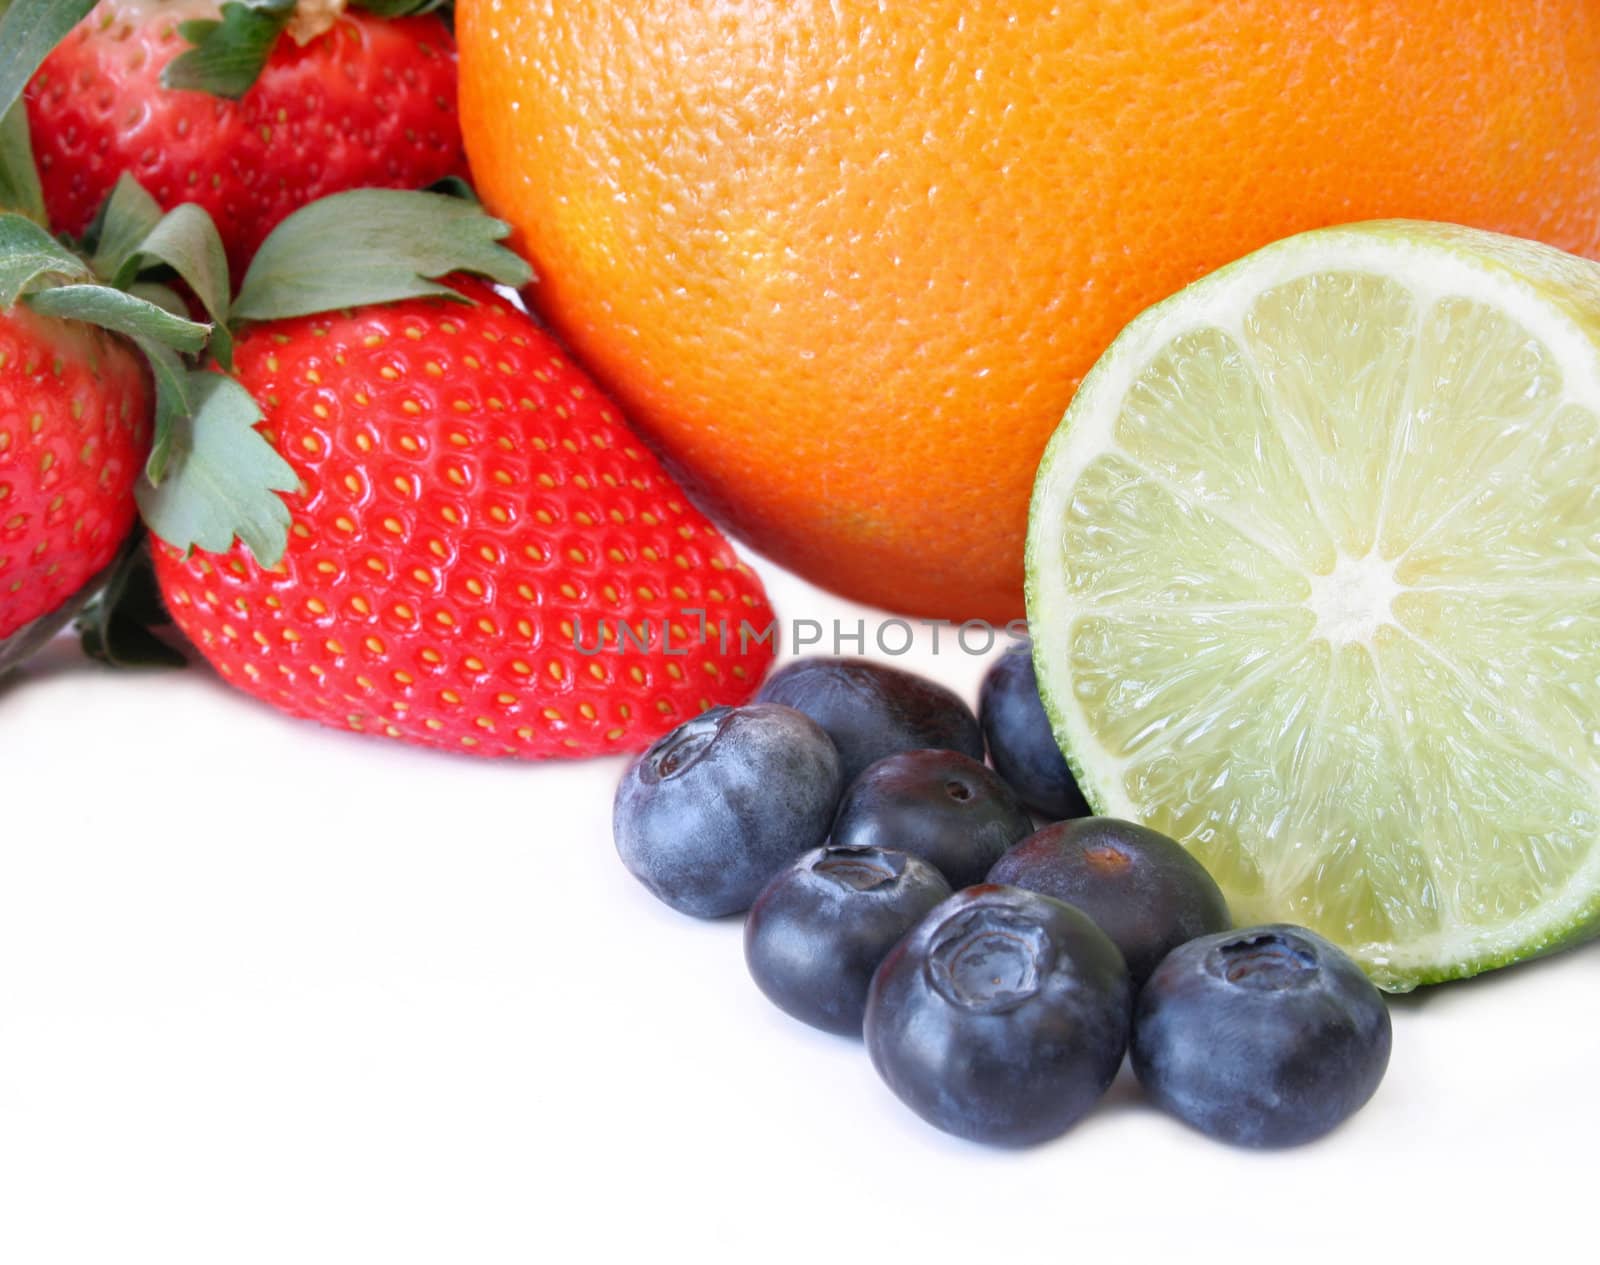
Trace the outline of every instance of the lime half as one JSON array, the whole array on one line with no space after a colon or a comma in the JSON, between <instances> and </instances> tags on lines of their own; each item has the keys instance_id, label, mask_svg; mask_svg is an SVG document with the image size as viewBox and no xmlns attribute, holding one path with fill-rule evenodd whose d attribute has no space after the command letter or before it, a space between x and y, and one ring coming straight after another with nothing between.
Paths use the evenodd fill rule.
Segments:
<instances>
[{"instance_id":1,"label":"lime half","mask_svg":"<svg viewBox=\"0 0 1600 1265\"><path fill-rule=\"evenodd\" d=\"M1547 951L1593 928L1600 902L1600 266L1535 244L1450 226L1393 221L1316 231L1278 242L1205 278L1137 318L1091 371L1045 454L1034 493L1027 549L1029 607L1040 687L1057 736L1094 807L1171 833L1208 865L1241 922L1299 922L1342 944L1388 990L1465 976Z\"/></svg>"}]
</instances>

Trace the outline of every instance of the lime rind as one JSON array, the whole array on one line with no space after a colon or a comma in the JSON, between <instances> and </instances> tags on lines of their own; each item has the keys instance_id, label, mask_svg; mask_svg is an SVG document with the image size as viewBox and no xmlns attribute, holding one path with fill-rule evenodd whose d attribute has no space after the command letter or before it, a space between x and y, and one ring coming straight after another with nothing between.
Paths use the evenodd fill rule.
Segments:
<instances>
[{"instance_id":1,"label":"lime rind","mask_svg":"<svg viewBox=\"0 0 1600 1265\"><path fill-rule=\"evenodd\" d=\"M1091 370L1040 461L1025 550L1027 599L1041 696L1057 740L1086 798L1099 814L1143 818L1121 782L1119 759L1105 750L1075 694L1069 654L1059 639L1071 624L1074 608L1066 592L1059 539L1067 497L1092 459L1114 450L1112 430L1135 377L1158 352L1189 331L1234 327L1252 298L1295 279L1332 271L1399 277L1423 307L1459 293L1489 304L1534 334L1560 364L1566 394L1600 415L1600 268L1542 246L1467 229L1407 221L1380 221L1302 234L1271 245L1195 283L1137 317ZM1387 945L1347 944L1379 985L1393 992L1467 976L1560 949L1600 931L1600 846L1589 846L1586 859L1557 890L1497 925L1442 929L1435 935Z\"/></svg>"}]
</instances>

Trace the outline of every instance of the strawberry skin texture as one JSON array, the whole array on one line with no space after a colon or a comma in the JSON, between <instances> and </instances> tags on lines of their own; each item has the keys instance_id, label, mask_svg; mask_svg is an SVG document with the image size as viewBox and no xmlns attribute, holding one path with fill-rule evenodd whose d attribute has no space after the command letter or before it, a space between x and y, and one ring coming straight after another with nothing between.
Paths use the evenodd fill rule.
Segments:
<instances>
[{"instance_id":1,"label":"strawberry skin texture","mask_svg":"<svg viewBox=\"0 0 1600 1265\"><path fill-rule=\"evenodd\" d=\"M740 644L740 624L769 633L772 614L759 581L623 423L613 407L535 323L479 283L460 281L475 306L429 298L255 326L236 345L237 375L266 412L262 430L299 474L287 551L278 570L265 572L241 545L224 555L156 549L156 575L175 621L229 682L293 715L365 733L480 755L536 758L636 751L702 709L747 701L771 662L771 642ZM708 638L686 608L705 609ZM636 636L617 638L617 621L627 622Z\"/></svg>"},{"instance_id":2,"label":"strawberry skin texture","mask_svg":"<svg viewBox=\"0 0 1600 1265\"><path fill-rule=\"evenodd\" d=\"M26 94L34 147L53 229L81 237L122 172L131 172L165 209L194 201L211 213L223 237L236 282L265 235L293 210L327 194L358 187L418 188L466 171L456 108L456 56L453 36L439 15L387 20L353 10L304 48L281 36L257 83L238 102L160 86L163 67L189 47L175 30L182 20L216 14L217 4L106 0L69 34L40 67Z\"/></svg>"},{"instance_id":3,"label":"strawberry skin texture","mask_svg":"<svg viewBox=\"0 0 1600 1265\"><path fill-rule=\"evenodd\" d=\"M20 306L0 314L0 641L57 609L111 562L133 526L136 513L133 488L151 443L151 397L144 366L128 347L91 326L44 317Z\"/></svg>"}]
</instances>

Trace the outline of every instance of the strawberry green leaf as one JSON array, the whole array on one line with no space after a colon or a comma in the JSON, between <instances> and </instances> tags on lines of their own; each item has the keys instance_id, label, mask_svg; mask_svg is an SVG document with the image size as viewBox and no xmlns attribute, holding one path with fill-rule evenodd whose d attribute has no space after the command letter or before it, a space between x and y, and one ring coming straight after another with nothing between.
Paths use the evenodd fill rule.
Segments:
<instances>
[{"instance_id":1,"label":"strawberry green leaf","mask_svg":"<svg viewBox=\"0 0 1600 1265\"><path fill-rule=\"evenodd\" d=\"M93 8L96 0L13 0L0 17L0 116L8 113L47 56L73 27Z\"/></svg>"},{"instance_id":2,"label":"strawberry green leaf","mask_svg":"<svg viewBox=\"0 0 1600 1265\"><path fill-rule=\"evenodd\" d=\"M160 343L182 352L194 354L204 349L211 331L210 326L191 321L137 296L96 284L74 284L54 287L33 293L25 301L37 312L62 319L83 321L126 336Z\"/></svg>"},{"instance_id":3,"label":"strawberry green leaf","mask_svg":"<svg viewBox=\"0 0 1600 1265\"><path fill-rule=\"evenodd\" d=\"M210 351L224 368L231 368L232 338L226 328L230 287L225 249L211 216L196 204L185 203L164 214L159 205L130 174L123 174L102 208L90 237L95 242L93 264L96 274L112 286L146 298L185 318L189 310L164 286L152 290L138 283L141 274L154 268L169 268L191 288L214 322Z\"/></svg>"},{"instance_id":4,"label":"strawberry green leaf","mask_svg":"<svg viewBox=\"0 0 1600 1265\"><path fill-rule=\"evenodd\" d=\"M33 285L46 278L77 281L89 279L90 273L83 261L49 234L46 230L23 215L12 213L0 213L0 312L9 309Z\"/></svg>"},{"instance_id":5,"label":"strawberry green leaf","mask_svg":"<svg viewBox=\"0 0 1600 1265\"><path fill-rule=\"evenodd\" d=\"M169 466L179 421L194 411L194 404L190 394L191 372L176 353L162 344L145 339L135 339L150 366L157 390L152 448L146 464L145 477L152 485L162 484Z\"/></svg>"},{"instance_id":6,"label":"strawberry green leaf","mask_svg":"<svg viewBox=\"0 0 1600 1265\"><path fill-rule=\"evenodd\" d=\"M26 111L23 103L17 102L0 119L0 210L18 213L43 226L47 222L42 189L34 160Z\"/></svg>"},{"instance_id":7,"label":"strawberry green leaf","mask_svg":"<svg viewBox=\"0 0 1600 1265\"><path fill-rule=\"evenodd\" d=\"M188 658L155 631L174 627L162 602L148 550L148 540L142 531L136 532L113 565L104 585L74 621L86 656L115 667L184 667Z\"/></svg>"},{"instance_id":8,"label":"strawberry green leaf","mask_svg":"<svg viewBox=\"0 0 1600 1265\"><path fill-rule=\"evenodd\" d=\"M215 323L210 350L223 368L232 368L232 341L226 327L229 309L229 276L225 249L211 216L196 204L181 204L160 220L119 268L113 284L128 287L139 272L158 263L170 267L189 285Z\"/></svg>"},{"instance_id":9,"label":"strawberry green leaf","mask_svg":"<svg viewBox=\"0 0 1600 1265\"><path fill-rule=\"evenodd\" d=\"M234 320L271 320L424 296L461 297L435 280L456 271L476 273L511 287L526 284L533 274L526 262L498 242L509 234L509 226L486 215L478 205L444 195L394 190L363 189L329 196L296 211L268 236L247 272L233 307Z\"/></svg>"},{"instance_id":10,"label":"strawberry green leaf","mask_svg":"<svg viewBox=\"0 0 1600 1265\"><path fill-rule=\"evenodd\" d=\"M94 244L92 263L95 274L113 284L126 263L134 256L140 245L162 220L162 210L154 198L129 173L123 173L102 206L89 235Z\"/></svg>"},{"instance_id":11,"label":"strawberry green leaf","mask_svg":"<svg viewBox=\"0 0 1600 1265\"><path fill-rule=\"evenodd\" d=\"M442 194L475 205L482 206L474 188L460 176L451 175L444 177L430 185L423 191Z\"/></svg>"},{"instance_id":12,"label":"strawberry green leaf","mask_svg":"<svg viewBox=\"0 0 1600 1265\"><path fill-rule=\"evenodd\" d=\"M127 286L127 293L154 305L174 315L185 319L189 318L189 307L183 299L174 289L167 285L153 282L139 281ZM216 340L215 330L212 339L213 345Z\"/></svg>"},{"instance_id":13,"label":"strawberry green leaf","mask_svg":"<svg viewBox=\"0 0 1600 1265\"><path fill-rule=\"evenodd\" d=\"M193 408L175 422L165 476L158 485L143 478L135 491L144 520L154 534L185 553L197 547L217 553L229 549L237 536L263 567L276 567L286 547L290 513L279 493L295 490L299 483L293 470L255 427L263 417L254 399L238 382L218 372L190 371L187 384Z\"/></svg>"},{"instance_id":14,"label":"strawberry green leaf","mask_svg":"<svg viewBox=\"0 0 1600 1265\"><path fill-rule=\"evenodd\" d=\"M199 19L179 23L178 34L195 46L169 63L160 78L164 88L199 91L230 99L239 99L254 85L295 8L295 0L235 0L222 5L220 20Z\"/></svg>"},{"instance_id":15,"label":"strawberry green leaf","mask_svg":"<svg viewBox=\"0 0 1600 1265\"><path fill-rule=\"evenodd\" d=\"M390 18L416 15L431 12L443 7L444 0L351 0L356 6L381 17Z\"/></svg>"}]
</instances>

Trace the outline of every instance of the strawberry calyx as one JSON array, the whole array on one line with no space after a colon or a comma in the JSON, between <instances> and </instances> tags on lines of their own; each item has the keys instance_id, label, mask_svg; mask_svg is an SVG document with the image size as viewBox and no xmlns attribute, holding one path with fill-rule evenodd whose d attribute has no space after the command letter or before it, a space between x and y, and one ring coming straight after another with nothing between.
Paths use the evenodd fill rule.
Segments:
<instances>
[{"instance_id":1,"label":"strawberry calyx","mask_svg":"<svg viewBox=\"0 0 1600 1265\"><path fill-rule=\"evenodd\" d=\"M178 24L177 34L194 46L168 64L162 75L161 84L168 89L198 91L233 100L241 98L256 81L297 7L295 0L233 0L222 5L217 19L194 19Z\"/></svg>"},{"instance_id":2,"label":"strawberry calyx","mask_svg":"<svg viewBox=\"0 0 1600 1265\"><path fill-rule=\"evenodd\" d=\"M232 347L232 326L430 296L466 303L471 301L438 279L454 274L474 274L514 288L526 284L533 274L525 261L501 244L510 226L485 214L476 202L440 193L363 189L332 195L292 213L264 242L230 303L224 266L206 307L216 322L210 345L223 369ZM255 429L262 418L260 407L236 381L222 373L191 369L167 382L171 407L160 419L149 468L136 491L143 520L157 537L181 551L225 552L238 537L265 568L276 567L286 546L290 516L279 494L298 486L291 468Z\"/></svg>"},{"instance_id":3,"label":"strawberry calyx","mask_svg":"<svg viewBox=\"0 0 1600 1265\"><path fill-rule=\"evenodd\" d=\"M470 304L472 300L439 279L469 273L515 288L533 276L525 261L501 244L510 227L486 215L475 201L443 193L360 189L330 196L295 212L268 237L232 300L225 255L211 218L191 203L164 214L137 182L125 174L77 252L16 211L0 213L0 312L17 302L64 319L89 320L132 340L144 354L156 387L155 433L148 461L133 493L150 533L179 551L226 552L238 539L265 569L278 566L287 544L290 513L281 495L299 487L294 471L258 428L264 416L258 403L230 373L235 326L423 297ZM119 645L149 646L148 620L112 593L96 607L98 624L84 633L112 662L151 656L116 650ZM207 325L182 316L186 303L168 279L180 280L211 320Z\"/></svg>"},{"instance_id":4,"label":"strawberry calyx","mask_svg":"<svg viewBox=\"0 0 1600 1265\"><path fill-rule=\"evenodd\" d=\"M231 365L230 284L224 249L211 217L191 203L165 213L131 176L123 175L86 238L80 254L19 213L0 213L0 311L21 301L40 314L91 323L130 340L145 357L155 389L154 442L134 495L147 519L162 536L183 547L228 548L237 536L268 566L276 562L286 542L289 515L278 494L297 486L291 469L254 427L261 416L253 398L233 379L208 367L213 360L224 371ZM211 321L194 321L173 281L182 283Z\"/></svg>"},{"instance_id":5,"label":"strawberry calyx","mask_svg":"<svg viewBox=\"0 0 1600 1265\"><path fill-rule=\"evenodd\" d=\"M331 29L347 6L347 0L230 0L220 6L218 18L192 19L179 24L176 31L193 46L170 63L162 73L162 85L170 89L199 91L234 101L244 96L259 78L281 35L286 34L302 47ZM355 5L383 17L411 16L440 8L441 0L354 0Z\"/></svg>"},{"instance_id":6,"label":"strawberry calyx","mask_svg":"<svg viewBox=\"0 0 1600 1265\"><path fill-rule=\"evenodd\" d=\"M469 192L451 187L452 193L358 190L329 196L292 214L264 242L231 303L224 282L215 291L213 347L231 349L233 332L250 323L264 323L427 296L471 306L476 300L442 280L473 274L512 288L526 285L533 275L528 263L501 244L510 227L486 215ZM287 544L289 513L279 493L297 487L293 472L256 429L263 416L258 403L232 378L214 370L190 375L200 397L173 424L164 478L143 480L135 492L150 535L183 552L225 553L239 538L264 568L278 567ZM86 652L116 666L167 662L173 652L158 630L167 617L159 602L151 600L144 554L131 555L79 623ZM115 217L109 216L96 250L114 267Z\"/></svg>"},{"instance_id":7,"label":"strawberry calyx","mask_svg":"<svg viewBox=\"0 0 1600 1265\"><path fill-rule=\"evenodd\" d=\"M198 355L206 349L213 332L211 326L189 319L171 287L144 280L146 264L139 258L119 286L97 271L93 262L54 237L28 216L14 210L0 210L0 310L9 310L20 301L42 315L88 323L127 338L144 348L160 348L160 353Z\"/></svg>"},{"instance_id":8,"label":"strawberry calyx","mask_svg":"<svg viewBox=\"0 0 1600 1265\"><path fill-rule=\"evenodd\" d=\"M514 289L530 283L533 273L527 262L500 243L511 232L508 225L487 215L475 201L440 192L363 189L331 195L293 213L265 240L248 269L231 308L235 322L276 320L421 297L441 297L466 303L470 301L439 279L457 273L471 273Z\"/></svg>"},{"instance_id":9,"label":"strawberry calyx","mask_svg":"<svg viewBox=\"0 0 1600 1265\"><path fill-rule=\"evenodd\" d=\"M432 296L469 305L473 301L439 279L469 273L513 288L527 284L533 273L526 262L501 244L510 226L487 215L475 201L443 193L364 189L332 195L294 212L265 240L230 303L224 263L217 259L209 300L201 296L215 322L210 348L224 370L237 326ZM263 416L260 405L227 373L192 368L169 383L173 406L158 424L156 447L136 493L143 521L155 536L185 554L196 548L221 554L241 540L265 569L278 566L286 546L290 516L281 495L298 487L292 468L256 429ZM163 256L176 267L178 251ZM149 236L139 250L149 254Z\"/></svg>"},{"instance_id":10,"label":"strawberry calyx","mask_svg":"<svg viewBox=\"0 0 1600 1265\"><path fill-rule=\"evenodd\" d=\"M12 210L39 225L44 225L47 221L43 190L35 164L25 109L19 103L0 115L0 208Z\"/></svg>"},{"instance_id":11,"label":"strawberry calyx","mask_svg":"<svg viewBox=\"0 0 1600 1265\"><path fill-rule=\"evenodd\" d=\"M115 668L163 667L176 668L187 666L188 658L180 648L181 640L161 599L151 560L149 539L143 528L138 528L100 581L87 590L93 594L76 617L75 624L85 656Z\"/></svg>"},{"instance_id":12,"label":"strawberry calyx","mask_svg":"<svg viewBox=\"0 0 1600 1265\"><path fill-rule=\"evenodd\" d=\"M442 193L365 189L336 194L298 210L268 236L232 299L225 253L210 216L191 203L164 214L132 177L123 176L86 240L87 261L20 215L0 216L0 307L27 285L48 278L52 284L28 295L30 306L53 315L92 321L133 339L147 358L157 389L155 439L135 496L149 530L180 551L226 552L238 538L264 567L276 566L286 546L290 517L280 494L298 487L292 468L256 428L263 417L258 403L226 371L231 368L233 326L427 296L470 302L438 279L463 272L518 288L532 279L528 264L501 244L510 226L485 214L476 202ZM210 318L208 326L181 317L182 299L151 274L169 272L183 281ZM8 252L6 232L29 244Z\"/></svg>"},{"instance_id":13,"label":"strawberry calyx","mask_svg":"<svg viewBox=\"0 0 1600 1265\"><path fill-rule=\"evenodd\" d=\"M41 315L93 325L131 341L146 355L159 390L166 370L205 353L213 340L214 326L190 319L178 294L160 278L168 270L198 291L212 289L203 265L222 250L208 218L199 223L190 216L160 215L146 233L131 233L118 217L107 217L107 236L129 240L125 258L115 258L113 267L97 267L98 255L89 258L57 239L20 211L0 208L0 313L22 304ZM124 177L124 202L148 201L129 177Z\"/></svg>"}]
</instances>

